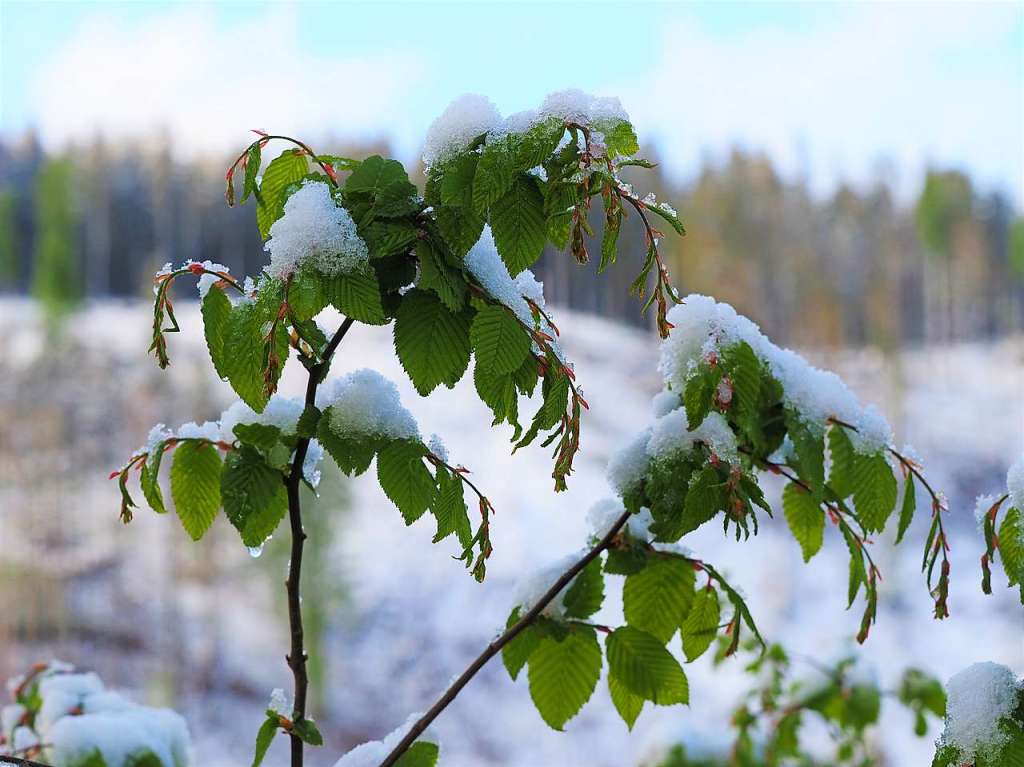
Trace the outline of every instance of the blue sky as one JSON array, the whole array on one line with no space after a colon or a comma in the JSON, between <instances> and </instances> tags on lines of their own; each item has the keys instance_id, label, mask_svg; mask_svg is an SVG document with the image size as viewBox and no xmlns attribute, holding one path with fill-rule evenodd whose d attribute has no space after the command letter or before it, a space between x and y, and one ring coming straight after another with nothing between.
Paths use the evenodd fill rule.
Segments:
<instances>
[{"instance_id":1,"label":"blue sky","mask_svg":"<svg viewBox=\"0 0 1024 767\"><path fill-rule=\"evenodd\" d=\"M429 123L453 97L468 91L485 93L506 113L537 105L547 92L571 86L622 98L641 134L674 171L690 177L707 157L720 158L736 145L767 152L788 175L804 175L824 194L841 178L864 184L883 172L912 195L927 164L964 167L986 188L1001 188L1020 203L1024 194L1024 3L516 3L105 3L0 1L0 130L8 134L36 126L48 145L57 146L102 132L118 140L166 129L180 153L218 152L244 142L248 127L295 130L310 138L387 135L402 159L414 159Z\"/></svg>"}]
</instances>

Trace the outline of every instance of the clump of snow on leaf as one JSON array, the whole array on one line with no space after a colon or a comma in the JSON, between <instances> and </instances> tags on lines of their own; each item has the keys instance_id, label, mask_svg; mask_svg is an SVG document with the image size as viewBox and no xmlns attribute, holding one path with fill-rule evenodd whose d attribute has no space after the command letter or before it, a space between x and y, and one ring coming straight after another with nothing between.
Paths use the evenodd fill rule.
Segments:
<instances>
[{"instance_id":1,"label":"clump of snow on leaf","mask_svg":"<svg viewBox=\"0 0 1024 767\"><path fill-rule=\"evenodd\" d=\"M513 605L520 607L522 614L533 608L564 573L572 567L587 552L583 551L568 555L545 567L521 578L517 584L514 594ZM540 614L553 619L558 620L564 617L564 598L575 579L574 577L565 585L554 599L546 605Z\"/></svg>"},{"instance_id":2,"label":"clump of snow on leaf","mask_svg":"<svg viewBox=\"0 0 1024 767\"><path fill-rule=\"evenodd\" d=\"M587 515L587 519L592 538L601 539L609 532L617 520L627 511L619 499L607 498L599 501L590 508ZM654 522L648 508L642 508L637 514L631 514L624 528L630 536L640 541L650 541L650 526Z\"/></svg>"},{"instance_id":3,"label":"clump of snow on leaf","mask_svg":"<svg viewBox=\"0 0 1024 767\"><path fill-rule=\"evenodd\" d=\"M549 94L543 102L538 113L540 119L551 117L587 125L615 122L628 121L629 117L617 97L598 97L578 89L569 89Z\"/></svg>"},{"instance_id":4,"label":"clump of snow on leaf","mask_svg":"<svg viewBox=\"0 0 1024 767\"><path fill-rule=\"evenodd\" d=\"M991 494L984 494L977 496L975 503L974 516L979 528L984 525L985 518L992 507L998 501L998 496Z\"/></svg>"},{"instance_id":5,"label":"clump of snow on leaf","mask_svg":"<svg viewBox=\"0 0 1024 767\"><path fill-rule=\"evenodd\" d=\"M947 684L947 703L946 726L940 743L956 748L962 762L974 762L977 758L996 753L1006 740L1007 735L999 726L1000 720L1011 714L1018 704L1021 687L1013 672L1005 666L990 662L983 662L974 664L953 676Z\"/></svg>"},{"instance_id":6,"label":"clump of snow on leaf","mask_svg":"<svg viewBox=\"0 0 1024 767\"><path fill-rule=\"evenodd\" d=\"M476 94L463 94L449 104L442 114L434 120L427 131L423 156L424 164L428 167L444 161L466 148L476 137L499 128L502 124L502 118L496 106L486 97Z\"/></svg>"},{"instance_id":7,"label":"clump of snow on leaf","mask_svg":"<svg viewBox=\"0 0 1024 767\"><path fill-rule=\"evenodd\" d=\"M621 497L636 488L646 473L650 463L650 459L647 451L652 432L648 427L610 457L607 467L607 477L611 486Z\"/></svg>"},{"instance_id":8,"label":"clump of snow on leaf","mask_svg":"<svg viewBox=\"0 0 1024 767\"><path fill-rule=\"evenodd\" d=\"M1010 506L1017 508L1024 515L1024 454L1009 468L1007 475L1007 491L1009 495Z\"/></svg>"},{"instance_id":9,"label":"clump of snow on leaf","mask_svg":"<svg viewBox=\"0 0 1024 767\"><path fill-rule=\"evenodd\" d=\"M418 439L421 433L412 414L402 406L398 389L394 383L375 371L362 368L321 387L317 395L317 406L322 410L330 409L330 428L341 437L351 437L360 436L393 439Z\"/></svg>"},{"instance_id":10,"label":"clump of snow on leaf","mask_svg":"<svg viewBox=\"0 0 1024 767\"><path fill-rule=\"evenodd\" d=\"M707 296L692 294L668 312L668 320L676 329L661 345L659 368L667 384L680 391L684 391L688 377L701 361L739 342L746 342L784 388L785 402L811 426L823 431L830 419L836 419L856 427L849 435L855 447L861 453L873 453L884 449L892 440L892 429L875 407L862 407L846 384L834 373L816 368L792 350L779 348L763 335L756 324L739 314L729 305Z\"/></svg>"},{"instance_id":11,"label":"clump of snow on leaf","mask_svg":"<svg viewBox=\"0 0 1024 767\"><path fill-rule=\"evenodd\" d=\"M652 399L651 406L653 414L657 418L664 416L682 406L682 402L679 396L675 391L667 390L657 393Z\"/></svg>"},{"instance_id":12,"label":"clump of snow on leaf","mask_svg":"<svg viewBox=\"0 0 1024 767\"><path fill-rule=\"evenodd\" d=\"M687 415L684 409L675 409L655 422L647 448L648 454L654 458L667 458L693 449L698 443L702 443L721 459L728 462L738 461L738 452L735 435L722 415L716 412L710 412L695 430L690 431L687 426Z\"/></svg>"},{"instance_id":13,"label":"clump of snow on leaf","mask_svg":"<svg viewBox=\"0 0 1024 767\"><path fill-rule=\"evenodd\" d=\"M370 741L357 746L343 756L335 763L334 767L377 767L397 745L423 715L422 713L416 713L409 716L405 722L380 741ZM421 737L430 742L437 742L429 728Z\"/></svg>"},{"instance_id":14,"label":"clump of snow on leaf","mask_svg":"<svg viewBox=\"0 0 1024 767\"><path fill-rule=\"evenodd\" d=\"M329 277L366 270L368 262L368 248L358 233L355 224L348 211L336 204L326 183L317 181L306 181L285 203L282 217L271 226L270 237L265 246L272 259L265 271L272 277L283 279L291 275L303 266L309 266Z\"/></svg>"}]
</instances>

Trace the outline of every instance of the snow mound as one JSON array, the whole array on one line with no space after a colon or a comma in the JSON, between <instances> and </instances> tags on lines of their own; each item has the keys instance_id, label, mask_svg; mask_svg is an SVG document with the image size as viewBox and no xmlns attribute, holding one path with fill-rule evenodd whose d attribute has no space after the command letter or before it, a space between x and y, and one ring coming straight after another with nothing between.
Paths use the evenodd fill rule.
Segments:
<instances>
[{"instance_id":1,"label":"snow mound","mask_svg":"<svg viewBox=\"0 0 1024 767\"><path fill-rule=\"evenodd\" d=\"M1021 687L1013 672L1005 666L990 662L983 662L974 664L953 676L947 684L947 706L946 727L940 743L956 748L962 761L973 762L978 757L998 751L1008 735L999 728L1000 720L1010 714L1017 705Z\"/></svg>"}]
</instances>

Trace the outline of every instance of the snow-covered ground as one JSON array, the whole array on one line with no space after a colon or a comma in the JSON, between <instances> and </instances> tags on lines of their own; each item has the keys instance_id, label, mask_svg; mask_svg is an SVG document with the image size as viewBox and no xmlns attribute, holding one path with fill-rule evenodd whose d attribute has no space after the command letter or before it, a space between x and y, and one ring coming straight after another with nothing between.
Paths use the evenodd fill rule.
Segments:
<instances>
[{"instance_id":1,"label":"snow-covered ground","mask_svg":"<svg viewBox=\"0 0 1024 767\"><path fill-rule=\"evenodd\" d=\"M0 537L8 570L0 569L0 674L56 654L151 703L174 704L189 719L203 767L245 765L271 688L289 686L283 613L283 529L262 558L252 559L223 519L200 545L192 544L176 521L141 510L127 529L117 523L118 493L105 474L143 441L150 425L213 418L233 397L209 368L195 305L177 308L183 332L170 343L172 366L162 374L145 354L151 316L145 304L99 304L76 317L48 360L39 358L43 330L28 303L0 301ZM610 453L650 420L649 399L660 387L654 338L592 317L555 313L591 409L583 423L583 449L566 493L553 495L548 451L535 446L510 456L507 430L491 430L489 413L476 397L470 380L419 398L393 356L390 329L355 326L338 352L332 376L369 366L394 379L423 432L442 435L454 462L465 463L498 509L491 528L495 547L485 584L476 584L453 558L452 544L430 545L433 530L427 518L408 529L369 475L346 482L343 494L326 477L321 500L309 511L336 533L331 549L307 571L319 589L342 584L326 623L324 697L314 712L330 742L310 763L327 766L355 742L380 737L430 702L504 624L517 575L577 550L585 541L587 508L608 493L603 467ZM936 623L919 567L925 510L899 550L887 534L875 544L885 579L878 621L866 646L887 688L909 664L946 678L977 660L994 660L1024 674L1024 612L996 576L997 595L982 597L978 561L983 549L972 518L974 495L999 489L1007 467L1024 447L1024 338L989 346L968 345L883 356L873 350L810 356L844 376L864 402L878 402L897 431L925 460L928 477L950 497L954 569L950 619ZM445 765L638 765L680 737L722 742L729 710L745 686L739 662L712 669L704 658L689 667L692 706L645 710L631 734L618 719L603 687L563 734L550 731L532 708L524 678L513 684L498 663L484 670L437 722ZM783 523L772 523L748 542L737 543L709 525L687 543L744 588L764 634L806 656L832 656L854 636L860 612L844 610L847 559L841 541L827 539L823 551L806 567ZM889 704L876 737L892 765L926 764L934 736L914 738L909 715ZM282 392L301 395L303 370L297 364L286 371ZM612 622L620 607L610 599L605 617ZM283 750L271 751L269 765L283 764Z\"/></svg>"}]
</instances>

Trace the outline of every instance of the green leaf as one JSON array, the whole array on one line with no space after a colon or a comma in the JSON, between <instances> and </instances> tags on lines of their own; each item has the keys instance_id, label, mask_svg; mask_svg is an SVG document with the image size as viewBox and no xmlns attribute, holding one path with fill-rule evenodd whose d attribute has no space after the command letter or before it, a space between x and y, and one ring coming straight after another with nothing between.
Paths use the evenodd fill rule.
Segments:
<instances>
[{"instance_id":1,"label":"green leaf","mask_svg":"<svg viewBox=\"0 0 1024 767\"><path fill-rule=\"evenodd\" d=\"M526 133L522 134L516 157L516 166L522 170L528 170L541 165L548 161L556 150L565 132L564 121L553 117L533 125Z\"/></svg>"},{"instance_id":2,"label":"green leaf","mask_svg":"<svg viewBox=\"0 0 1024 767\"><path fill-rule=\"evenodd\" d=\"M586 619L598 611L603 603L604 593L604 582L600 558L595 558L577 575L565 593L563 601L565 615L567 618Z\"/></svg>"},{"instance_id":3,"label":"green leaf","mask_svg":"<svg viewBox=\"0 0 1024 767\"><path fill-rule=\"evenodd\" d=\"M421 517L434 500L435 481L422 461L427 452L423 444L414 440L395 440L381 450L377 459L377 474L381 487L390 500L398 507L407 525L411 524Z\"/></svg>"},{"instance_id":4,"label":"green leaf","mask_svg":"<svg viewBox=\"0 0 1024 767\"><path fill-rule=\"evenodd\" d=\"M605 640L610 672L633 694L659 705L684 704L688 702L688 681L679 663L655 636L631 626L623 626L611 633Z\"/></svg>"},{"instance_id":5,"label":"green leaf","mask_svg":"<svg viewBox=\"0 0 1024 767\"><path fill-rule=\"evenodd\" d=\"M683 648L687 659L690 663L700 657L710 646L717 635L721 617L719 600L717 591L709 585L703 588L698 589L692 606L681 628Z\"/></svg>"},{"instance_id":6,"label":"green leaf","mask_svg":"<svg viewBox=\"0 0 1024 767\"><path fill-rule=\"evenodd\" d=\"M227 369L224 358L224 339L229 317L231 313L231 303L223 291L215 287L211 287L201 302L201 312L204 324L204 334L211 360L218 375L222 379L227 378Z\"/></svg>"},{"instance_id":7,"label":"green leaf","mask_svg":"<svg viewBox=\"0 0 1024 767\"><path fill-rule=\"evenodd\" d=\"M410 747L395 763L395 767L435 767L438 761L439 755L439 747L435 744L425 741L416 741Z\"/></svg>"},{"instance_id":8,"label":"green leaf","mask_svg":"<svg viewBox=\"0 0 1024 767\"><path fill-rule=\"evenodd\" d=\"M328 301L324 288L325 277L319 272L310 268L301 268L293 275L289 285L287 296L289 307L294 315L301 320L309 320L319 313L325 306Z\"/></svg>"},{"instance_id":9,"label":"green leaf","mask_svg":"<svg viewBox=\"0 0 1024 767\"><path fill-rule=\"evenodd\" d=\"M439 231L455 256L462 257L476 244L482 233L485 223L485 218L469 208L457 208L441 206L434 209Z\"/></svg>"},{"instance_id":10,"label":"green leaf","mask_svg":"<svg viewBox=\"0 0 1024 767\"><path fill-rule=\"evenodd\" d=\"M431 510L437 521L437 532L433 539L434 544L454 533L463 549L472 543L472 531L464 496L463 483L442 467L437 467L438 490Z\"/></svg>"},{"instance_id":11,"label":"green leaf","mask_svg":"<svg viewBox=\"0 0 1024 767\"><path fill-rule=\"evenodd\" d=\"M252 446L264 452L272 450L281 440L281 430L276 426L258 423L246 424L241 423L234 426L233 431L239 442Z\"/></svg>"},{"instance_id":12,"label":"green leaf","mask_svg":"<svg viewBox=\"0 0 1024 767\"><path fill-rule=\"evenodd\" d=\"M900 543L913 518L916 508L916 495L913 475L908 475L904 481L904 490L899 519L896 543Z\"/></svg>"},{"instance_id":13,"label":"green leaf","mask_svg":"<svg viewBox=\"0 0 1024 767\"><path fill-rule=\"evenodd\" d=\"M317 429L317 439L342 471L349 476L362 474L369 466L381 445L381 440L366 437L362 435L347 437L338 434L331 426L331 408L327 408L320 420Z\"/></svg>"},{"instance_id":14,"label":"green leaf","mask_svg":"<svg viewBox=\"0 0 1024 767\"><path fill-rule=\"evenodd\" d=\"M171 490L177 513L185 529L194 540L199 540L211 525L221 504L219 488L222 464L216 449L208 443L186 441L179 444L175 450L171 470Z\"/></svg>"},{"instance_id":15,"label":"green leaf","mask_svg":"<svg viewBox=\"0 0 1024 767\"><path fill-rule=\"evenodd\" d=\"M855 451L845 428L838 425L833 425L828 434L829 451L831 460L831 467L829 477L829 487L841 500L854 493L854 476L856 467L861 457Z\"/></svg>"},{"instance_id":16,"label":"green leaf","mask_svg":"<svg viewBox=\"0 0 1024 767\"><path fill-rule=\"evenodd\" d=\"M813 433L811 427L806 424L796 415L787 415L786 423L790 438L793 444L800 476L810 487L816 499L820 500L824 498L825 465L824 460L824 436Z\"/></svg>"},{"instance_id":17,"label":"green leaf","mask_svg":"<svg viewBox=\"0 0 1024 767\"><path fill-rule=\"evenodd\" d=\"M261 726L257 734L254 756L251 767L260 767L270 746L278 732L280 728L278 716L276 714L272 716L268 715L266 719Z\"/></svg>"},{"instance_id":18,"label":"green leaf","mask_svg":"<svg viewBox=\"0 0 1024 767\"><path fill-rule=\"evenodd\" d=\"M396 200L416 194L416 189L409 180L404 167L400 162L377 155L373 155L360 163L352 172L344 186L344 195L365 194Z\"/></svg>"},{"instance_id":19,"label":"green leaf","mask_svg":"<svg viewBox=\"0 0 1024 767\"><path fill-rule=\"evenodd\" d=\"M611 699L613 704L630 731L631 731L644 705L644 698L632 692L618 677L615 673L609 671L607 680Z\"/></svg>"},{"instance_id":20,"label":"green leaf","mask_svg":"<svg viewBox=\"0 0 1024 767\"><path fill-rule=\"evenodd\" d=\"M677 538L696 529L711 519L721 510L725 507L727 496L725 485L721 480L715 467L707 466L691 479L686 497L681 532Z\"/></svg>"},{"instance_id":21,"label":"green leaf","mask_svg":"<svg viewBox=\"0 0 1024 767\"><path fill-rule=\"evenodd\" d=\"M267 239L272 224L282 215L285 201L285 192L288 186L302 180L308 172L308 163L301 149L288 149L270 163L263 174L258 196L256 214L258 227L262 238Z\"/></svg>"},{"instance_id":22,"label":"green leaf","mask_svg":"<svg viewBox=\"0 0 1024 767\"><path fill-rule=\"evenodd\" d=\"M262 160L260 142L256 141L249 148L246 159L243 192L240 203L244 204L252 193L256 190L256 181Z\"/></svg>"},{"instance_id":23,"label":"green leaf","mask_svg":"<svg viewBox=\"0 0 1024 767\"><path fill-rule=\"evenodd\" d=\"M347 274L342 274L327 281L325 287L329 302L345 316L364 323L374 325L382 325L388 322L382 305L380 288L376 275L371 271L360 271Z\"/></svg>"},{"instance_id":24,"label":"green leaf","mask_svg":"<svg viewBox=\"0 0 1024 767\"><path fill-rule=\"evenodd\" d=\"M695 573L690 563L680 557L670 556L651 556L642 570L627 576L623 589L623 601L624 613L627 623L654 636L664 644L668 642L683 622L694 601Z\"/></svg>"},{"instance_id":25,"label":"green leaf","mask_svg":"<svg viewBox=\"0 0 1024 767\"><path fill-rule=\"evenodd\" d=\"M478 364L497 375L508 374L519 369L530 353L531 343L530 338L516 317L503 306L488 305L478 312L473 322L470 332L470 342Z\"/></svg>"},{"instance_id":26,"label":"green leaf","mask_svg":"<svg viewBox=\"0 0 1024 767\"><path fill-rule=\"evenodd\" d=\"M313 404L306 404L296 424L296 432L297 436L302 437L311 438L316 436L318 426L323 413Z\"/></svg>"},{"instance_id":27,"label":"green leaf","mask_svg":"<svg viewBox=\"0 0 1024 767\"><path fill-rule=\"evenodd\" d=\"M467 284L461 273L446 263L443 254L425 242L420 242L416 250L420 266L417 287L424 290L433 290L451 312L460 312L466 305Z\"/></svg>"},{"instance_id":28,"label":"green leaf","mask_svg":"<svg viewBox=\"0 0 1024 767\"><path fill-rule=\"evenodd\" d=\"M77 754L64 763L65 767L108 767L107 763L98 748L96 748L89 752Z\"/></svg>"},{"instance_id":29,"label":"green leaf","mask_svg":"<svg viewBox=\"0 0 1024 767\"><path fill-rule=\"evenodd\" d=\"M592 695L600 676L602 664L602 656L595 632L591 627L574 626L560 641L550 636L545 637L529 657L528 668L529 689L534 703L545 722L555 730L561 730L566 722L575 716Z\"/></svg>"},{"instance_id":30,"label":"green leaf","mask_svg":"<svg viewBox=\"0 0 1024 767\"><path fill-rule=\"evenodd\" d=\"M512 276L533 265L540 256L544 247L547 233L543 198L532 175L519 174L506 193L494 203L491 209L490 222L497 249Z\"/></svg>"},{"instance_id":31,"label":"green leaf","mask_svg":"<svg viewBox=\"0 0 1024 767\"><path fill-rule=\"evenodd\" d=\"M638 140L634 129L630 122L621 119L610 126L600 126L605 128L605 141L608 151L608 157L613 158L620 156L631 156L639 151Z\"/></svg>"},{"instance_id":32,"label":"green leaf","mask_svg":"<svg viewBox=\"0 0 1024 767\"><path fill-rule=\"evenodd\" d=\"M152 509L156 512L162 514L166 512L163 496L159 481L159 474L165 443L161 442L151 451L141 470L140 483L143 494Z\"/></svg>"},{"instance_id":33,"label":"green leaf","mask_svg":"<svg viewBox=\"0 0 1024 767\"><path fill-rule=\"evenodd\" d=\"M540 645L543 635L535 623L528 626L502 648L502 661L511 678L515 680L522 669L526 664L534 651ZM507 621L506 630L512 627L519 621L521 609L517 606L512 611Z\"/></svg>"},{"instance_id":34,"label":"green leaf","mask_svg":"<svg viewBox=\"0 0 1024 767\"><path fill-rule=\"evenodd\" d=\"M862 523L869 532L878 532L883 529L889 516L895 508L898 492L897 481L889 464L882 453L860 457L856 464L853 478L854 486L853 494L855 507Z\"/></svg>"},{"instance_id":35,"label":"green leaf","mask_svg":"<svg viewBox=\"0 0 1024 767\"><path fill-rule=\"evenodd\" d=\"M687 379L683 395L683 401L687 415L688 429L695 430L704 420L711 410L715 391L721 378L721 372L706 365L702 365Z\"/></svg>"},{"instance_id":36,"label":"green leaf","mask_svg":"<svg viewBox=\"0 0 1024 767\"><path fill-rule=\"evenodd\" d=\"M476 171L479 155L472 153L462 153L444 166L444 170L440 182L440 199L444 205L459 208L471 209L473 197L473 182Z\"/></svg>"},{"instance_id":37,"label":"green leaf","mask_svg":"<svg viewBox=\"0 0 1024 767\"><path fill-rule=\"evenodd\" d=\"M264 340L265 326L273 317L266 304L273 303L270 296L252 303L248 303L233 307L225 325L223 365L224 371L234 390L244 402L258 412L262 412L268 400L265 390L264 372L265 350ZM283 367L289 351L288 336L283 323L278 323L274 332L273 344L280 363L277 376Z\"/></svg>"},{"instance_id":38,"label":"green leaf","mask_svg":"<svg viewBox=\"0 0 1024 767\"><path fill-rule=\"evenodd\" d=\"M999 528L999 551L1002 558L1004 569L1011 585L1024 583L1024 522L1021 510L1011 506L1006 512Z\"/></svg>"},{"instance_id":39,"label":"green leaf","mask_svg":"<svg viewBox=\"0 0 1024 767\"><path fill-rule=\"evenodd\" d=\"M515 140L511 135L484 146L478 161L472 191L474 210L480 214L484 214L492 204L502 197L513 184L515 177Z\"/></svg>"},{"instance_id":40,"label":"green leaf","mask_svg":"<svg viewBox=\"0 0 1024 767\"><path fill-rule=\"evenodd\" d=\"M470 355L469 320L466 312L451 313L434 293L413 289L404 296L395 321L394 341L399 360L420 394L425 396L442 383L451 388L461 379L468 365Z\"/></svg>"},{"instance_id":41,"label":"green leaf","mask_svg":"<svg viewBox=\"0 0 1024 767\"><path fill-rule=\"evenodd\" d=\"M783 494L783 505L785 517L794 536L800 545L805 563L809 561L822 547L825 521L824 513L814 496L796 483L791 482L785 486Z\"/></svg>"},{"instance_id":42,"label":"green leaf","mask_svg":"<svg viewBox=\"0 0 1024 767\"><path fill-rule=\"evenodd\" d=\"M319 746L323 745L323 738L316 725L313 720L303 718L293 722L293 732L305 743L310 745Z\"/></svg>"},{"instance_id":43,"label":"green leaf","mask_svg":"<svg viewBox=\"0 0 1024 767\"><path fill-rule=\"evenodd\" d=\"M287 496L283 475L266 464L260 454L251 447L245 446L228 454L221 478L220 493L226 515L233 526L238 530L245 545L251 547L260 546L273 532L287 511Z\"/></svg>"}]
</instances>

